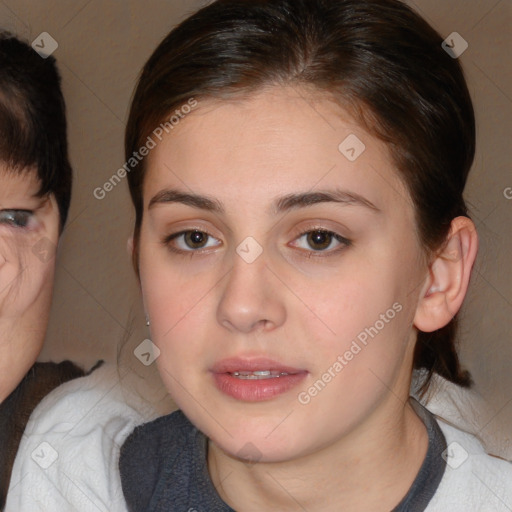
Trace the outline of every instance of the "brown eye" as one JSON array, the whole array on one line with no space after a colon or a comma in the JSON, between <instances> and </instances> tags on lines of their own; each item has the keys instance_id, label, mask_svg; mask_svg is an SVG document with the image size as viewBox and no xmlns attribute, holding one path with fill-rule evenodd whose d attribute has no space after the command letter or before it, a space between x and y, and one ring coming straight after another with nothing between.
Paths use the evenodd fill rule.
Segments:
<instances>
[{"instance_id":1,"label":"brown eye","mask_svg":"<svg viewBox=\"0 0 512 512\"><path fill-rule=\"evenodd\" d=\"M333 238L333 234L329 232L325 231L313 231L307 234L307 241L311 248L315 250L323 250L329 247L331 243Z\"/></svg>"},{"instance_id":2,"label":"brown eye","mask_svg":"<svg viewBox=\"0 0 512 512\"><path fill-rule=\"evenodd\" d=\"M207 241L209 237L209 235L203 232L199 231L189 231L184 234L184 241L189 248L194 249L203 248Z\"/></svg>"},{"instance_id":3,"label":"brown eye","mask_svg":"<svg viewBox=\"0 0 512 512\"><path fill-rule=\"evenodd\" d=\"M190 253L218 246L221 243L216 238L206 232L196 229L186 230L175 233L163 238L162 243L174 252L183 253Z\"/></svg>"},{"instance_id":4,"label":"brown eye","mask_svg":"<svg viewBox=\"0 0 512 512\"><path fill-rule=\"evenodd\" d=\"M351 241L332 231L324 229L315 229L303 232L295 239L295 240L293 245L305 251L309 252L309 256L315 253L322 253L326 256L337 253L340 250L351 245Z\"/></svg>"}]
</instances>

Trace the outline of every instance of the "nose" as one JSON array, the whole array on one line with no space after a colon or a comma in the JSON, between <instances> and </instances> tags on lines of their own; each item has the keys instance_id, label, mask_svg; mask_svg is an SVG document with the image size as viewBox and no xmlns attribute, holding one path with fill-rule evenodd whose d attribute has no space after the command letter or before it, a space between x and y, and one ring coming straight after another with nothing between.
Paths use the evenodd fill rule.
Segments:
<instances>
[{"instance_id":1,"label":"nose","mask_svg":"<svg viewBox=\"0 0 512 512\"><path fill-rule=\"evenodd\" d=\"M217 319L220 324L231 331L249 333L255 330L261 330L270 331L282 325L286 318L286 310L283 298L283 285L266 265L264 254L255 261L249 264L236 254L234 265L227 278L217 309Z\"/></svg>"}]
</instances>

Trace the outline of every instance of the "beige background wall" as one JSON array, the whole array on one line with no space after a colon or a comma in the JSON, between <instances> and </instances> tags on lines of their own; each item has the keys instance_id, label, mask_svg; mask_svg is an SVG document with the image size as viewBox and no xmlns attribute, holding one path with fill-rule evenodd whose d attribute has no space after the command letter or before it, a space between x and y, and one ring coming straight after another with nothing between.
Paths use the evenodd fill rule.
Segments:
<instances>
[{"instance_id":1,"label":"beige background wall","mask_svg":"<svg viewBox=\"0 0 512 512\"><path fill-rule=\"evenodd\" d=\"M126 243L133 219L126 183L121 183L101 201L93 197L93 190L103 184L123 163L123 133L130 97L140 68L157 44L179 20L205 2L186 0L72 0L31 1L27 0L0 0L0 27L31 41L43 31L47 32L60 44L55 53L62 75L68 110L69 140L75 176L74 193L70 217L60 248L55 296L47 342L39 360L73 359L88 367L101 358L114 362L122 339L126 341L122 357L146 378L154 378L154 369L142 367L131 352L147 336L137 288L126 251ZM481 248L470 292L463 313L463 360L474 376L478 390L494 412L486 420L485 432L498 432L512 456L512 241L512 199L506 199L505 190L512 185L511 159L512 97L511 43L512 2L508 0L416 0L411 2L445 37L456 30L469 42L469 48L461 57L475 102L478 125L478 152L466 195L480 234Z\"/></svg>"}]
</instances>

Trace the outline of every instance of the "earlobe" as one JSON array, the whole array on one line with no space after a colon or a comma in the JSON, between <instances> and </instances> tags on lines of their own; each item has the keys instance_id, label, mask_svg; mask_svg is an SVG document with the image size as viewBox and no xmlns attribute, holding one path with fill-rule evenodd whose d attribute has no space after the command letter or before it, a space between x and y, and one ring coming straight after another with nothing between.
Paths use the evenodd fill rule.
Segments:
<instances>
[{"instance_id":1,"label":"earlobe","mask_svg":"<svg viewBox=\"0 0 512 512\"><path fill-rule=\"evenodd\" d=\"M470 279L472 267L476 258L478 246L478 238L474 224L468 217L457 217L452 221L450 232L445 244L429 267L429 275L422 290L414 320L414 324L417 329L424 332L432 332L447 325L459 310L466 294Z\"/></svg>"},{"instance_id":2,"label":"earlobe","mask_svg":"<svg viewBox=\"0 0 512 512\"><path fill-rule=\"evenodd\" d=\"M127 241L127 251L129 256L132 257L133 255L133 236L130 236Z\"/></svg>"}]
</instances>

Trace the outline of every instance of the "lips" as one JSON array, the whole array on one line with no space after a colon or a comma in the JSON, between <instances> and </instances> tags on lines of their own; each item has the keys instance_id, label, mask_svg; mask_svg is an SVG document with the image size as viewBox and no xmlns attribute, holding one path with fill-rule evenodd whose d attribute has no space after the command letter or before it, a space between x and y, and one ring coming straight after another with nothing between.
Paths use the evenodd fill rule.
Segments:
<instances>
[{"instance_id":1,"label":"lips","mask_svg":"<svg viewBox=\"0 0 512 512\"><path fill-rule=\"evenodd\" d=\"M217 387L222 393L238 400L250 402L269 400L288 391L300 383L304 379L308 372L305 370L288 366L267 358L233 358L223 360L215 364L211 370Z\"/></svg>"}]
</instances>

